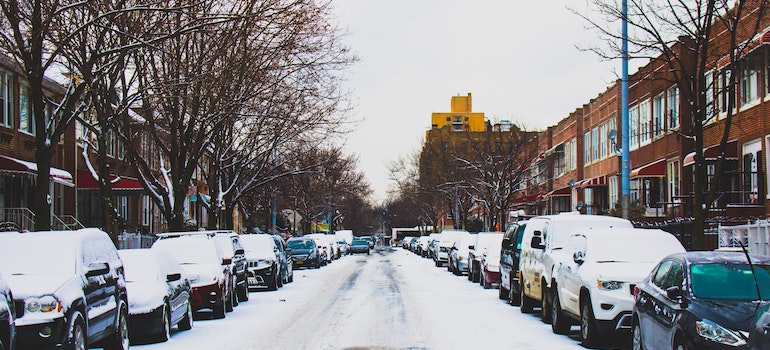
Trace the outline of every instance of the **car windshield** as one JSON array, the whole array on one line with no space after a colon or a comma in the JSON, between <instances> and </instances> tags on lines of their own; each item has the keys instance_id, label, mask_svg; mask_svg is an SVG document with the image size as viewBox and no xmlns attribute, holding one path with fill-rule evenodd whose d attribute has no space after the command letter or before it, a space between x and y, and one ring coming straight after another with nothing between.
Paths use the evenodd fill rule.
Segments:
<instances>
[{"instance_id":1,"label":"car windshield","mask_svg":"<svg viewBox=\"0 0 770 350\"><path fill-rule=\"evenodd\" d=\"M694 264L690 267L691 285L693 294L698 297L710 299L737 299L756 300L758 299L756 282L752 273L751 268L748 264L716 263L706 263L704 264ZM756 279L759 283L759 289L763 297L770 296L770 265L754 265L754 271L756 275Z\"/></svg>"},{"instance_id":2,"label":"car windshield","mask_svg":"<svg viewBox=\"0 0 770 350\"><path fill-rule=\"evenodd\" d=\"M364 240L354 240L353 242L352 240L352 245L355 246L362 246L364 245L368 246L368 242Z\"/></svg>"},{"instance_id":3,"label":"car windshield","mask_svg":"<svg viewBox=\"0 0 770 350\"><path fill-rule=\"evenodd\" d=\"M158 277L159 262L154 257L149 254L143 253L135 253L129 250L130 251L120 251L120 257L124 264L125 277L126 281L130 282L157 281Z\"/></svg>"},{"instance_id":4,"label":"car windshield","mask_svg":"<svg viewBox=\"0 0 770 350\"><path fill-rule=\"evenodd\" d=\"M28 235L26 236L15 236L0 240L0 272L9 275L68 274L74 274L77 261L76 241L69 239L53 239L49 236L40 236Z\"/></svg>"},{"instance_id":5,"label":"car windshield","mask_svg":"<svg viewBox=\"0 0 770 350\"><path fill-rule=\"evenodd\" d=\"M179 238L161 239L154 244L153 248L162 250L167 252L171 255L178 261L180 265L191 264L220 264L215 246L208 240L201 237L180 237Z\"/></svg>"},{"instance_id":6,"label":"car windshield","mask_svg":"<svg viewBox=\"0 0 770 350\"><path fill-rule=\"evenodd\" d=\"M310 240L289 240L287 243L288 247L293 250L313 249L314 247L314 242Z\"/></svg>"},{"instance_id":7,"label":"car windshield","mask_svg":"<svg viewBox=\"0 0 770 350\"><path fill-rule=\"evenodd\" d=\"M662 258L668 255L681 252L682 247L672 244L667 244L670 240L662 240L659 238L651 238L647 235L641 234L635 234L631 235L621 235L603 236L599 239L590 239L588 245L586 255L587 259L598 262L614 262L655 263L659 262ZM633 249L620 249L617 247L633 247ZM666 237L673 240L673 237Z\"/></svg>"},{"instance_id":8,"label":"car windshield","mask_svg":"<svg viewBox=\"0 0 770 350\"><path fill-rule=\"evenodd\" d=\"M263 235L264 236L256 235L245 235L241 237L241 243L246 253L255 253L257 254L268 255L273 253L275 246L274 240L271 236Z\"/></svg>"}]
</instances>

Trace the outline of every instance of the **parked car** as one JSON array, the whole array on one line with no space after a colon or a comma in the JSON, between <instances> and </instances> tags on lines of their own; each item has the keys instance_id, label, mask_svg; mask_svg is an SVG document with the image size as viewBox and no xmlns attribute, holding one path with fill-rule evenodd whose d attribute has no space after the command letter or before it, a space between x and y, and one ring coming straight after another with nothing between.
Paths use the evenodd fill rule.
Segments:
<instances>
[{"instance_id":1,"label":"parked car","mask_svg":"<svg viewBox=\"0 0 770 350\"><path fill-rule=\"evenodd\" d=\"M0 349L7 350L13 350L15 347L15 312L13 296L9 286L2 277L0 274Z\"/></svg>"},{"instance_id":2,"label":"parked car","mask_svg":"<svg viewBox=\"0 0 770 350\"><path fill-rule=\"evenodd\" d=\"M370 247L367 241L365 240L358 239L354 239L351 244L350 250L350 254L361 253L366 253L368 256L370 253Z\"/></svg>"},{"instance_id":3,"label":"parked car","mask_svg":"<svg viewBox=\"0 0 770 350\"><path fill-rule=\"evenodd\" d=\"M436 244L433 245L431 254L435 264L438 267L448 262L450 248L464 235L469 233L467 231L459 230L445 230L442 231Z\"/></svg>"},{"instance_id":4,"label":"parked car","mask_svg":"<svg viewBox=\"0 0 770 350\"><path fill-rule=\"evenodd\" d=\"M326 235L321 233L306 234L302 237L308 238L314 240L319 250L323 265L327 264L333 260L333 249L326 238Z\"/></svg>"},{"instance_id":5,"label":"parked car","mask_svg":"<svg viewBox=\"0 0 770 350\"><path fill-rule=\"evenodd\" d=\"M166 252L173 256L182 267L190 280L192 291L191 299L194 314L204 310L212 310L214 318L226 318L226 312L232 311L234 299L232 271L230 266L232 262L230 258L226 258L219 245L215 243L214 234L194 235L159 234L160 239L154 243L151 249Z\"/></svg>"},{"instance_id":6,"label":"parked car","mask_svg":"<svg viewBox=\"0 0 770 350\"><path fill-rule=\"evenodd\" d=\"M278 256L278 261L280 264L280 268L283 284L289 283L293 282L293 262L291 258L291 251L288 247L284 239L281 235L276 234L272 235L272 236L278 249L276 253Z\"/></svg>"},{"instance_id":7,"label":"parked car","mask_svg":"<svg viewBox=\"0 0 770 350\"><path fill-rule=\"evenodd\" d=\"M486 289L489 289L493 287L498 287L500 284L500 258L501 252L502 236L496 236L495 240L490 243L485 250L480 262L481 266L480 269L479 284Z\"/></svg>"},{"instance_id":8,"label":"parked car","mask_svg":"<svg viewBox=\"0 0 770 350\"><path fill-rule=\"evenodd\" d=\"M123 263L126 277L129 306L129 334L132 342L143 341L147 339L160 342L168 341L170 334L170 329L177 324L179 330L190 330L193 325L193 314L190 299L192 288L189 280L179 264L170 254L158 250L144 249L131 249L118 252Z\"/></svg>"},{"instance_id":9,"label":"parked car","mask_svg":"<svg viewBox=\"0 0 770 350\"><path fill-rule=\"evenodd\" d=\"M3 233L0 237L0 271L14 294L16 342L17 348L59 348L63 347L81 349L91 346L103 347L107 349L127 349L129 345L128 330L128 305L123 265L113 243L105 232L94 228L71 231L53 231L22 233ZM34 256L45 258L30 258Z\"/></svg>"},{"instance_id":10,"label":"parked car","mask_svg":"<svg viewBox=\"0 0 770 350\"><path fill-rule=\"evenodd\" d=\"M248 301L249 297L246 277L246 261L244 249L240 241L240 235L230 230L221 230L219 231L214 231L215 235L215 241L219 246L223 253L225 258L230 258L231 262L230 266L232 273L234 294L233 298L233 305L237 306L240 301Z\"/></svg>"},{"instance_id":11,"label":"parked car","mask_svg":"<svg viewBox=\"0 0 770 350\"><path fill-rule=\"evenodd\" d=\"M319 268L323 261L318 248L314 240L309 238L297 237L293 237L288 240L287 243L288 248L291 249L291 257L293 261L293 268L310 267L315 268Z\"/></svg>"},{"instance_id":12,"label":"parked car","mask_svg":"<svg viewBox=\"0 0 770 350\"><path fill-rule=\"evenodd\" d=\"M454 245L450 248L448 260L448 270L456 275L461 275L468 272L468 256L470 247L474 245L478 234L465 233L456 240Z\"/></svg>"},{"instance_id":13,"label":"parked car","mask_svg":"<svg viewBox=\"0 0 770 350\"><path fill-rule=\"evenodd\" d=\"M743 252L688 252L667 256L656 266L645 280L636 286L633 313L633 343L635 349L727 349L746 348L747 337L755 317L762 308L768 305L767 297L770 293L770 256L751 255L751 266Z\"/></svg>"},{"instance_id":14,"label":"parked car","mask_svg":"<svg viewBox=\"0 0 770 350\"><path fill-rule=\"evenodd\" d=\"M267 234L254 234L250 235L245 235L241 238L241 242L245 249L247 264L247 273L248 287L252 289L260 287L265 287L269 290L276 290L283 285L283 280L278 247L273 237Z\"/></svg>"},{"instance_id":15,"label":"parked car","mask_svg":"<svg viewBox=\"0 0 770 350\"><path fill-rule=\"evenodd\" d=\"M766 305L759 310L759 311L756 315L750 329L748 340L748 348L751 350L770 350L770 305Z\"/></svg>"},{"instance_id":16,"label":"parked car","mask_svg":"<svg viewBox=\"0 0 770 350\"><path fill-rule=\"evenodd\" d=\"M475 235L476 240L473 244L473 247L468 250L468 279L474 283L478 283L480 274L481 264L481 258L489 245L497 241L503 234L500 232L481 232Z\"/></svg>"},{"instance_id":17,"label":"parked car","mask_svg":"<svg viewBox=\"0 0 770 350\"><path fill-rule=\"evenodd\" d=\"M338 240L337 243L339 247L340 251L340 255L343 256L348 255L349 253L350 244L344 240Z\"/></svg>"},{"instance_id":18,"label":"parked car","mask_svg":"<svg viewBox=\"0 0 770 350\"><path fill-rule=\"evenodd\" d=\"M501 244L500 267L500 277L501 281L499 289L499 294L500 298L506 300L512 305L519 306L521 301L520 273L519 266L523 234L526 228L527 220L521 220L510 225L504 234Z\"/></svg>"},{"instance_id":19,"label":"parked car","mask_svg":"<svg viewBox=\"0 0 770 350\"><path fill-rule=\"evenodd\" d=\"M522 242L520 268L521 302L520 310L526 313L531 312L533 307L539 303L541 307L541 316L544 322L550 322L550 313L551 309L549 296L553 294L549 292L555 261L564 261L557 255L564 254L564 244L571 233L577 230L589 228L633 228L632 222L616 217L593 215L581 215L575 211L556 215L540 216L529 219L523 234Z\"/></svg>"},{"instance_id":20,"label":"parked car","mask_svg":"<svg viewBox=\"0 0 770 350\"><path fill-rule=\"evenodd\" d=\"M658 229L636 229L579 229L566 240L562 261L556 261L550 290L554 293L551 297L552 302L551 325L554 332L560 334L566 334L574 322L581 326L581 339L585 345L595 344L597 340L614 335L619 331L624 331L628 335L632 325L633 287L647 276L655 265L669 254L686 252L678 239L669 233Z\"/></svg>"},{"instance_id":21,"label":"parked car","mask_svg":"<svg viewBox=\"0 0 770 350\"><path fill-rule=\"evenodd\" d=\"M366 241L371 249L373 249L375 244L373 238L370 236L358 236L357 239Z\"/></svg>"}]
</instances>

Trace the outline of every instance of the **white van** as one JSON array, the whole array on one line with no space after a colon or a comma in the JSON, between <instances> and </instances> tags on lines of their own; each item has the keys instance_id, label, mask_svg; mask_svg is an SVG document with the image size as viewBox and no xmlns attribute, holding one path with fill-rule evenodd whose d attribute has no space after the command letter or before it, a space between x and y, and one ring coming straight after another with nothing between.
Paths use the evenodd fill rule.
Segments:
<instances>
[{"instance_id":1,"label":"white van","mask_svg":"<svg viewBox=\"0 0 770 350\"><path fill-rule=\"evenodd\" d=\"M529 219L522 240L520 267L521 278L520 282L521 290L521 311L527 313L532 312L533 307L538 304L542 306L542 314L543 320L550 323L550 298L549 287L552 281L554 262L563 260L558 255L566 253L564 247L568 236L576 230L591 228L633 228L632 222L616 217L593 215L581 215L577 213L563 213L558 215L539 216Z\"/></svg>"}]
</instances>

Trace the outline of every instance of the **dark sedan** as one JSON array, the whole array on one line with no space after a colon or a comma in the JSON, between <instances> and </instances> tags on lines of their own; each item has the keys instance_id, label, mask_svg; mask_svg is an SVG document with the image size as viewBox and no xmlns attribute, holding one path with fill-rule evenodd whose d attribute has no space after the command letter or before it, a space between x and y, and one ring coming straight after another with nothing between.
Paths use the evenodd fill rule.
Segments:
<instances>
[{"instance_id":1,"label":"dark sedan","mask_svg":"<svg viewBox=\"0 0 770 350\"><path fill-rule=\"evenodd\" d=\"M649 276L634 289L635 301L633 315L633 349L735 349L746 348L748 334L755 316L767 303L766 299L770 292L770 256L751 255L751 266L744 253L736 252L687 252L666 257L654 268Z\"/></svg>"},{"instance_id":2,"label":"dark sedan","mask_svg":"<svg viewBox=\"0 0 770 350\"><path fill-rule=\"evenodd\" d=\"M293 268L309 267L318 268L321 266L322 262L318 247L313 239L298 237L291 238L287 241L287 245L291 252L291 256L293 263Z\"/></svg>"},{"instance_id":3,"label":"dark sedan","mask_svg":"<svg viewBox=\"0 0 770 350\"><path fill-rule=\"evenodd\" d=\"M370 254L370 247L368 242L369 241L356 239L352 241L351 245L350 250L349 249L350 254L361 253L366 253L367 255Z\"/></svg>"}]
</instances>

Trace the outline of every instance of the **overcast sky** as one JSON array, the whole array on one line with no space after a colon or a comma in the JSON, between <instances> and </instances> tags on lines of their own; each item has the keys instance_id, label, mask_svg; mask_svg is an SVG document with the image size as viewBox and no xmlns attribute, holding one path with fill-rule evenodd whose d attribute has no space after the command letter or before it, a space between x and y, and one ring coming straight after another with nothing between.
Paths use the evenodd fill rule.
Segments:
<instances>
[{"instance_id":1,"label":"overcast sky","mask_svg":"<svg viewBox=\"0 0 770 350\"><path fill-rule=\"evenodd\" d=\"M375 201L383 201L389 188L388 163L420 149L433 112L449 112L451 96L472 94L474 111L481 112L491 121L510 120L529 129L543 129L556 123L606 89L620 72L620 61L602 62L594 53L581 51L576 46L586 47L600 44L596 32L587 30L585 21L568 10L568 6L585 14L585 0L506 1L494 0L333 0L337 24L350 33L345 42L361 60L348 71L345 87L353 93L354 110L351 117L361 121L347 138L345 150L359 157L359 165L373 188Z\"/></svg>"}]
</instances>

